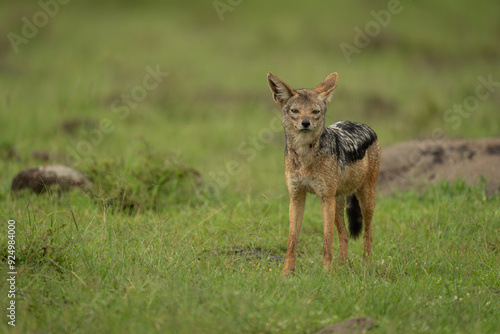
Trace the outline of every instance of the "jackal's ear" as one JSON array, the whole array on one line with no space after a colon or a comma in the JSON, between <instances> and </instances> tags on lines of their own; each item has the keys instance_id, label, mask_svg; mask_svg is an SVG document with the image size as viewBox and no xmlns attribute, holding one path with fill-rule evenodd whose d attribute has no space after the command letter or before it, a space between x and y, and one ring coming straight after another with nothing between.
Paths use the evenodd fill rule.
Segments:
<instances>
[{"instance_id":1,"label":"jackal's ear","mask_svg":"<svg viewBox=\"0 0 500 334\"><path fill-rule=\"evenodd\" d=\"M274 101L281 106L285 104L287 100L291 98L295 93L294 89L290 87L283 82L278 78L270 71L267 76L269 86L273 94Z\"/></svg>"},{"instance_id":2,"label":"jackal's ear","mask_svg":"<svg viewBox=\"0 0 500 334\"><path fill-rule=\"evenodd\" d=\"M326 101L329 102L333 94L333 92L336 86L338 76L337 72L333 72L335 73L330 74L324 81L314 88L314 92L315 90L319 95L321 97Z\"/></svg>"}]
</instances>

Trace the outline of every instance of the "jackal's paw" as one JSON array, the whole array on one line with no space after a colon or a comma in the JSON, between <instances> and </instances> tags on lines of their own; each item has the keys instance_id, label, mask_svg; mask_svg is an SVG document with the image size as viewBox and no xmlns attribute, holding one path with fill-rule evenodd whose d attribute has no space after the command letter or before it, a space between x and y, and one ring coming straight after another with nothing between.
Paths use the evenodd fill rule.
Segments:
<instances>
[{"instance_id":1,"label":"jackal's paw","mask_svg":"<svg viewBox=\"0 0 500 334\"><path fill-rule=\"evenodd\" d=\"M327 266L323 266L323 272L327 274L329 274L333 273L333 266L331 265Z\"/></svg>"},{"instance_id":2,"label":"jackal's paw","mask_svg":"<svg viewBox=\"0 0 500 334\"><path fill-rule=\"evenodd\" d=\"M282 272L283 276L290 276L294 274L295 268L289 268L285 267Z\"/></svg>"},{"instance_id":3,"label":"jackal's paw","mask_svg":"<svg viewBox=\"0 0 500 334\"><path fill-rule=\"evenodd\" d=\"M338 259L337 257L336 264L339 266L343 266L349 262L348 258L346 257L339 257Z\"/></svg>"},{"instance_id":4,"label":"jackal's paw","mask_svg":"<svg viewBox=\"0 0 500 334\"><path fill-rule=\"evenodd\" d=\"M372 259L371 254L372 253L365 253L367 252L363 253L363 261L364 263L368 263L371 262Z\"/></svg>"},{"instance_id":5,"label":"jackal's paw","mask_svg":"<svg viewBox=\"0 0 500 334\"><path fill-rule=\"evenodd\" d=\"M332 265L333 262L331 261L327 261L329 262L324 262L323 265L323 269L325 272L329 272L332 271L333 266Z\"/></svg>"}]
</instances>

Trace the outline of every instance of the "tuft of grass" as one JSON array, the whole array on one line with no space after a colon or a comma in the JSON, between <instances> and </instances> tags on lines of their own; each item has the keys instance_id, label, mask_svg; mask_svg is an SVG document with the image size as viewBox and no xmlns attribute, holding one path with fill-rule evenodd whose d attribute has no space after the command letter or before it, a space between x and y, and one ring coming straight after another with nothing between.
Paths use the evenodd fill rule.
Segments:
<instances>
[{"instance_id":1,"label":"tuft of grass","mask_svg":"<svg viewBox=\"0 0 500 334\"><path fill-rule=\"evenodd\" d=\"M94 200L108 207L114 212L125 212L130 214L147 210L152 210L156 212L166 210L169 206L187 202L193 204L201 200L201 188L203 184L202 175L196 169L186 166L171 154L158 154L147 148L136 154L136 159L129 164L118 158L101 161L95 161L82 168L95 184L89 194Z\"/></svg>"}]
</instances>

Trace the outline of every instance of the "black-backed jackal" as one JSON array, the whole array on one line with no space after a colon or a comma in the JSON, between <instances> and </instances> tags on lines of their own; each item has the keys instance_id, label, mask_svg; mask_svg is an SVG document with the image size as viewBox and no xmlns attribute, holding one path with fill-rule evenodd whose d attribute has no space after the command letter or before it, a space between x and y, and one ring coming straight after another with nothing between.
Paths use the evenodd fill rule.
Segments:
<instances>
[{"instance_id":1,"label":"black-backed jackal","mask_svg":"<svg viewBox=\"0 0 500 334\"><path fill-rule=\"evenodd\" d=\"M281 106L283 115L282 123L285 131L286 142L285 157L285 176L290 197L289 216L289 232L287 253L283 273L288 274L294 270L295 266L297 244L303 218L307 192L317 195L321 202L324 231L323 252L323 268L328 269L333 259L333 226L335 225L339 241L339 263L346 262L348 253L348 235L344 221L344 209L346 201L350 236L356 239L364 228L364 256L370 256L372 247L372 220L374 212L376 188L381 152L376 133L365 124L342 121L325 128L325 115L329 101L337 82L338 74L333 72L321 83L313 89L293 89L270 72L267 77L275 102Z\"/></svg>"}]
</instances>

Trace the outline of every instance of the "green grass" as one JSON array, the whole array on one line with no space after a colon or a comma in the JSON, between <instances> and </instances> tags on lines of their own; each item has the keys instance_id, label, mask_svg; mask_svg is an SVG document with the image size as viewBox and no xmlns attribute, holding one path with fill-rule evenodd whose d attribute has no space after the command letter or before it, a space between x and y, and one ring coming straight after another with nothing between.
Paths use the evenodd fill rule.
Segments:
<instances>
[{"instance_id":1,"label":"green grass","mask_svg":"<svg viewBox=\"0 0 500 334\"><path fill-rule=\"evenodd\" d=\"M16 219L16 264L17 268L16 327L7 326L6 312L0 324L1 333L313 333L332 323L360 316L376 318L374 333L498 333L500 329L500 288L499 261L500 195L486 197L482 186L441 183L422 192L398 192L378 199L374 222L374 255L370 263L362 262L362 241L350 242L350 265L323 272L321 264L322 226L319 200L309 196L294 277L281 277L282 266L259 259L247 260L232 255L234 248L246 248L281 256L285 255L288 226L288 199L283 172L283 139L278 106L274 105L264 76L271 70L293 87L312 87L333 71L339 72L339 83L327 116L328 123L346 119L368 123L376 130L383 146L410 139L430 137L437 127L451 137L479 138L500 135L499 92L494 90L469 116L462 117L458 127L444 118L446 110L474 95L480 76L499 81L498 4L493 0L480 5L453 1L402 2L403 10L348 64L339 47L340 42L354 43L354 26L362 27L372 19L370 11L387 9L387 1L341 4L323 1L313 5L287 1L264 3L244 1L220 21L211 1L170 4L107 1L69 2L15 54L6 36L10 32L21 33L23 16L30 18L40 9L38 2L21 1L0 7L0 210L1 308L7 308L7 219ZM11 179L22 169L47 162L32 156L36 151L49 152L49 162L67 163L87 173L96 182L92 191L42 194L10 193ZM113 102L141 86L148 70L157 66L169 75L125 116L113 108ZM76 164L67 155L84 141L95 142Z\"/></svg>"},{"instance_id":2,"label":"green grass","mask_svg":"<svg viewBox=\"0 0 500 334\"><path fill-rule=\"evenodd\" d=\"M468 332L495 333L499 327L499 238L496 232L500 226L499 197L487 198L480 187L472 188L458 182L452 185L441 184L423 193L401 193L379 200L374 227L374 257L370 263L362 264L362 242L351 243L350 253L351 265L334 269L332 273L324 273L321 267L321 248L322 240L319 202L311 197L299 246L299 256L296 274L290 278L281 277L281 266L263 260L245 261L228 255L233 247L259 248L281 256L285 253L287 199L283 197L266 199L261 196L226 197L223 202L197 206L182 205L159 214L150 211L134 215L121 213L109 214L105 207L75 192L59 199L46 196L35 200L30 196L7 199L20 213L8 208L7 216L15 215L18 222L18 267L24 271L18 277L18 324L13 332L69 332L76 333L99 332L251 332L313 332L330 323L357 316L368 316L376 319L379 327L374 332L391 333L432 331L439 332Z\"/></svg>"}]
</instances>

